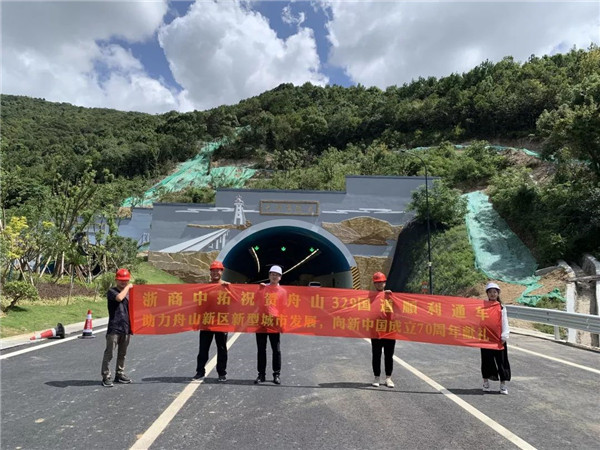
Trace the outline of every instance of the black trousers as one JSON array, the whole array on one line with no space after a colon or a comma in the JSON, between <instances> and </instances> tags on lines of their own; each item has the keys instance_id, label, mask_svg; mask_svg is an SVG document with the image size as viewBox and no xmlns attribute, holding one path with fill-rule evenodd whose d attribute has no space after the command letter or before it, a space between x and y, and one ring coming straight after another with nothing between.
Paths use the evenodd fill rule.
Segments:
<instances>
[{"instance_id":1,"label":"black trousers","mask_svg":"<svg viewBox=\"0 0 600 450\"><path fill-rule=\"evenodd\" d=\"M223 376L227 374L226 369L228 357L227 344L227 338L228 334L225 332L216 332L204 330L201 330L199 337L200 342L199 351L197 358L197 365L196 372L205 375L205 366L209 358L209 350L214 336L217 348L217 363L216 367L218 375Z\"/></svg>"},{"instance_id":2,"label":"black trousers","mask_svg":"<svg viewBox=\"0 0 600 450\"><path fill-rule=\"evenodd\" d=\"M384 358L385 373L387 377L391 376L393 371L393 359L396 341L391 339L371 339L372 349L372 364L374 376L379 377L381 373L381 361L382 349L386 358Z\"/></svg>"},{"instance_id":3,"label":"black trousers","mask_svg":"<svg viewBox=\"0 0 600 450\"><path fill-rule=\"evenodd\" d=\"M260 376L265 376L266 372L267 356L266 354L267 340L268 338L270 342L272 351L272 363L273 375L280 375L281 367L280 333L256 333L257 351L257 371Z\"/></svg>"},{"instance_id":4,"label":"black trousers","mask_svg":"<svg viewBox=\"0 0 600 450\"><path fill-rule=\"evenodd\" d=\"M508 359L507 346L505 342L503 350L481 349L481 366L482 378L497 381L499 378L501 382L506 381L510 381L511 377L511 371Z\"/></svg>"}]
</instances>

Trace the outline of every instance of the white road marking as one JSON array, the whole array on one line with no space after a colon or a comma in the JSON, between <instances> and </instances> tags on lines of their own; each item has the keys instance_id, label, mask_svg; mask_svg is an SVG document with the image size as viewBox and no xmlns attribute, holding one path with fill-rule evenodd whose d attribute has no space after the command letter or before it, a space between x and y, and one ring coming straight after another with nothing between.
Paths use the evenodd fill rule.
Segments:
<instances>
[{"instance_id":1,"label":"white road marking","mask_svg":"<svg viewBox=\"0 0 600 450\"><path fill-rule=\"evenodd\" d=\"M410 372L448 398L473 416L521 449L536 450L536 448L507 429L456 395L449 391L441 385L394 354L394 360ZM370 342L370 339L365 339L365 341Z\"/></svg>"},{"instance_id":2,"label":"white road marking","mask_svg":"<svg viewBox=\"0 0 600 450\"><path fill-rule=\"evenodd\" d=\"M516 349L517 350L536 356L547 359L567 365L591 372L593 373L600 374L600 370L574 363L561 359L549 356L529 350L513 345L511 345L510 348L511 351Z\"/></svg>"},{"instance_id":3,"label":"white road marking","mask_svg":"<svg viewBox=\"0 0 600 450\"><path fill-rule=\"evenodd\" d=\"M72 336L62 339L54 339L46 343L32 347L5 354L0 356L0 360L3 360L12 357L44 348L55 345L70 341L76 339L80 338L80 336ZM104 332L108 328L101 328L97 330L94 330L94 332Z\"/></svg>"},{"instance_id":4,"label":"white road marking","mask_svg":"<svg viewBox=\"0 0 600 450\"><path fill-rule=\"evenodd\" d=\"M133 445L129 450L145 450L149 448L159 436L202 383L203 379L196 381L191 381L175 399L165 410ZM216 366L217 354L207 363L206 370L206 374L210 373ZM234 334L227 343L228 350L241 334L239 332Z\"/></svg>"}]
</instances>

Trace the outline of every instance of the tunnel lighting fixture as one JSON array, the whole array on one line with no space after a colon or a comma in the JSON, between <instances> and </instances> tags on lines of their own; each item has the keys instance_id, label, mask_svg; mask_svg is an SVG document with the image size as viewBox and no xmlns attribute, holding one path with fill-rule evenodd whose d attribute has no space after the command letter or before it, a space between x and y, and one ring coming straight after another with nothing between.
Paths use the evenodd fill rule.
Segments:
<instances>
[{"instance_id":1,"label":"tunnel lighting fixture","mask_svg":"<svg viewBox=\"0 0 600 450\"><path fill-rule=\"evenodd\" d=\"M257 254L256 251L259 247L258 246L254 246L249 248L249 251L253 257L254 260L256 264L257 270L256 274L257 273L260 273L260 262Z\"/></svg>"},{"instance_id":2,"label":"tunnel lighting fixture","mask_svg":"<svg viewBox=\"0 0 600 450\"><path fill-rule=\"evenodd\" d=\"M293 270L306 262L307 262L315 256L320 253L320 249L314 249L309 255L292 267L283 273L286 274Z\"/></svg>"}]
</instances>

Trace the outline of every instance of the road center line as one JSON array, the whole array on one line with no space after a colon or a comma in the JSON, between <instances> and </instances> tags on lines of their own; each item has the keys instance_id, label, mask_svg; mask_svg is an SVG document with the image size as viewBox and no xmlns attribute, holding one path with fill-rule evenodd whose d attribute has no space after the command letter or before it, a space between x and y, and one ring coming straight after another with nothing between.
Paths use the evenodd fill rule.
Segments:
<instances>
[{"instance_id":1,"label":"road center line","mask_svg":"<svg viewBox=\"0 0 600 450\"><path fill-rule=\"evenodd\" d=\"M196 381L191 381L184 389L163 412L135 443L129 450L147 450L154 442L162 432L169 424L179 411L191 397L198 388L203 383L203 379ZM207 363L206 370L206 374L210 373L216 366L217 354ZM229 349L241 334L239 332L234 334L227 342L227 348Z\"/></svg>"},{"instance_id":2,"label":"road center line","mask_svg":"<svg viewBox=\"0 0 600 450\"><path fill-rule=\"evenodd\" d=\"M517 350L536 356L547 359L567 365L584 370L589 371L593 373L600 374L600 370L574 363L561 359L549 356L529 350L513 345L511 345L509 350Z\"/></svg>"},{"instance_id":3,"label":"road center line","mask_svg":"<svg viewBox=\"0 0 600 450\"><path fill-rule=\"evenodd\" d=\"M0 360L3 360L12 357L20 355L26 353L38 350L51 346L59 344L80 338L80 336L73 336L62 339L53 339L53 340L40 345L38 345L20 350L2 355L0 356ZM106 331L107 328L100 328L102 329L94 330L94 332L101 332Z\"/></svg>"},{"instance_id":4,"label":"road center line","mask_svg":"<svg viewBox=\"0 0 600 450\"><path fill-rule=\"evenodd\" d=\"M441 385L417 369L395 355L394 360L407 370L438 391L473 416L521 449L532 450L536 450L536 448L507 429L456 395L449 391ZM370 342L370 339L365 339L365 341Z\"/></svg>"}]
</instances>

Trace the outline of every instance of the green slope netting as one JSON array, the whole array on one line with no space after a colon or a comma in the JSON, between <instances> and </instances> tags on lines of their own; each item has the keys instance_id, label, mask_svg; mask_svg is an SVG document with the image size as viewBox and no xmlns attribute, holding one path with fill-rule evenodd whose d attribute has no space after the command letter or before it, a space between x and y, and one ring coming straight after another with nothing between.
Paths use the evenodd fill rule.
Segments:
<instances>
[{"instance_id":1,"label":"green slope netting","mask_svg":"<svg viewBox=\"0 0 600 450\"><path fill-rule=\"evenodd\" d=\"M227 166L210 169L210 174L209 172L210 157L214 151L222 145L223 141L207 143L200 151L198 155L192 159L180 164L175 172L165 178L145 192L142 200L127 198L122 206L129 207L135 203L136 206L152 206L153 201L157 199L161 191L166 192L177 192L189 187L195 187L199 188L209 186L213 188L223 187L240 188L244 186L246 181L254 175L256 171L254 169L242 168L234 166Z\"/></svg>"},{"instance_id":2,"label":"green slope netting","mask_svg":"<svg viewBox=\"0 0 600 450\"><path fill-rule=\"evenodd\" d=\"M543 286L539 283L540 277L534 275L538 265L528 249L510 229L506 223L493 208L487 195L480 191L464 194L468 202L468 210L466 218L466 223L471 244L474 250L477 268L484 273L491 279L527 286L517 302L535 305L543 297L553 297L565 301L557 290L545 295L530 295L531 292Z\"/></svg>"}]
</instances>

